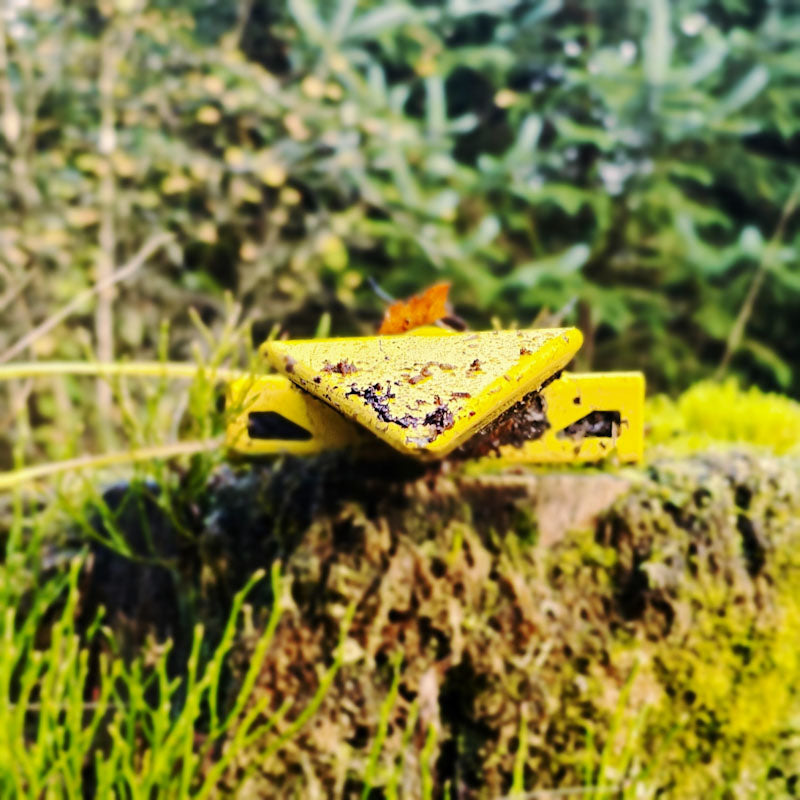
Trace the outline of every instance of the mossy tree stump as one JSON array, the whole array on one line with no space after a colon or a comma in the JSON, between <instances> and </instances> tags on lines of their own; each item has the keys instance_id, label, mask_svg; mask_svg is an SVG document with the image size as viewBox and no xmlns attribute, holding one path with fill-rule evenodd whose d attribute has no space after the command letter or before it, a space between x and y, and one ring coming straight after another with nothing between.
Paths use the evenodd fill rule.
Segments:
<instances>
[{"instance_id":1,"label":"mossy tree stump","mask_svg":"<svg viewBox=\"0 0 800 800\"><path fill-rule=\"evenodd\" d=\"M245 786L245 796L361 797L368 774L372 797L383 797L394 780L403 797L479 797L559 787L613 787L617 796L702 797L723 786L723 796L793 796L800 772L800 554L800 463L742 452L657 461L642 469L472 475L444 470L377 478L376 470L326 459L224 469L214 476L201 512L195 566L187 578L200 588L199 613L213 617L214 598L232 592L257 567L281 558L285 575L284 612L273 644L260 672L259 693L273 709L291 697L300 709L309 701L333 655L347 606L356 607L336 679L309 723L268 763L258 764ZM249 663L251 634L241 639L231 682ZM380 728L384 735L379 753L374 746ZM234 770L249 767L245 753ZM266 616L256 607L253 625Z\"/></svg>"}]
</instances>

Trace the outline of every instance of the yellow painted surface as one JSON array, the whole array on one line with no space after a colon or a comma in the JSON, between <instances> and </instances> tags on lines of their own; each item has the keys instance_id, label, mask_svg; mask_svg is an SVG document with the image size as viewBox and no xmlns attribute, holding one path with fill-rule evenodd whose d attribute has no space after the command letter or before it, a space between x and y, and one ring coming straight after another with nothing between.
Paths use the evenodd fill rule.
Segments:
<instances>
[{"instance_id":1,"label":"yellow painted surface","mask_svg":"<svg viewBox=\"0 0 800 800\"><path fill-rule=\"evenodd\" d=\"M599 461L613 454L622 462L640 461L643 450L644 376L637 372L614 372L610 373L565 373L542 390L550 427L540 439L528 442L519 448L504 445L498 454L485 460L497 463L570 463ZM227 406L230 416L225 443L229 448L244 455L309 454L337 448L362 448L368 453L374 450L376 443L369 433L279 375L268 375L257 378L245 378L234 381L229 385ZM251 438L248 433L249 413L273 411L310 432L311 438L306 441ZM618 411L621 422L613 437L591 437L576 439L563 435L562 430L594 411Z\"/></svg>"},{"instance_id":2,"label":"yellow painted surface","mask_svg":"<svg viewBox=\"0 0 800 800\"><path fill-rule=\"evenodd\" d=\"M234 380L228 386L226 401L226 410L229 416L226 431L226 446L233 451L246 455L268 455L283 454L306 455L328 450L356 446L368 438L364 432L320 401L316 400L280 375L266 375L255 378L249 377ZM310 438L304 441L295 440L251 438L247 427L253 412L274 412L310 433Z\"/></svg>"},{"instance_id":3,"label":"yellow painted surface","mask_svg":"<svg viewBox=\"0 0 800 800\"><path fill-rule=\"evenodd\" d=\"M273 365L297 385L404 454L423 459L441 459L508 408L566 366L582 344L581 332L574 328L448 333L436 329L414 335L402 335L267 342L261 350Z\"/></svg>"},{"instance_id":4,"label":"yellow painted surface","mask_svg":"<svg viewBox=\"0 0 800 800\"><path fill-rule=\"evenodd\" d=\"M566 463L599 461L614 453L621 462L635 462L641 460L643 453L643 443L645 379L641 372L599 372L595 373L565 373L542 390L547 417L550 427L541 438L527 442L521 447L505 446L500 448L500 461L512 463ZM573 438L563 434L564 429L595 411L617 411L620 415L620 423L611 437L597 437Z\"/></svg>"}]
</instances>

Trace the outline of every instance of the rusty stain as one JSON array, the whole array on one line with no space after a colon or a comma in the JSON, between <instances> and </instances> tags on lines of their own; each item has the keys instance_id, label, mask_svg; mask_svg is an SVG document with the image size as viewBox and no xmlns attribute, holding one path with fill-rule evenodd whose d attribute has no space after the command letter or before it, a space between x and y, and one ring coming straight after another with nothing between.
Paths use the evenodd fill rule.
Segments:
<instances>
[{"instance_id":1,"label":"rusty stain","mask_svg":"<svg viewBox=\"0 0 800 800\"><path fill-rule=\"evenodd\" d=\"M454 423L454 417L451 411L444 404L435 410L429 413L422 422L426 425L430 425L434 430L434 434L438 436L444 431L452 427Z\"/></svg>"},{"instance_id":2,"label":"rusty stain","mask_svg":"<svg viewBox=\"0 0 800 800\"><path fill-rule=\"evenodd\" d=\"M433 373L430 367L437 367L444 371L452 371L456 368L451 364L433 361L429 361L424 364L418 374L405 378L410 385L415 385L428 378L432 377Z\"/></svg>"},{"instance_id":3,"label":"rusty stain","mask_svg":"<svg viewBox=\"0 0 800 800\"><path fill-rule=\"evenodd\" d=\"M322 371L330 373L336 373L342 375L347 375L357 373L358 369L356 366L345 359L340 361L334 365L326 361L322 369Z\"/></svg>"},{"instance_id":4,"label":"rusty stain","mask_svg":"<svg viewBox=\"0 0 800 800\"><path fill-rule=\"evenodd\" d=\"M408 384L414 385L421 382L427 378L431 377L432 374L428 365L425 365L422 369L419 374L407 378Z\"/></svg>"},{"instance_id":5,"label":"rusty stain","mask_svg":"<svg viewBox=\"0 0 800 800\"><path fill-rule=\"evenodd\" d=\"M459 458L480 458L491 454L498 455L501 447L508 445L517 448L522 447L526 442L538 439L551 427L547 418L545 401L538 390L527 395L510 407L458 449L454 455Z\"/></svg>"}]
</instances>

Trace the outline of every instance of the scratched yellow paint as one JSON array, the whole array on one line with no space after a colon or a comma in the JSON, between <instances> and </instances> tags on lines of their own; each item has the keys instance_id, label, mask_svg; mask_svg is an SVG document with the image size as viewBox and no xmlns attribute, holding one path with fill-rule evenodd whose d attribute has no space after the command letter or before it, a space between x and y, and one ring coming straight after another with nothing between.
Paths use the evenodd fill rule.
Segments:
<instances>
[{"instance_id":1,"label":"scratched yellow paint","mask_svg":"<svg viewBox=\"0 0 800 800\"><path fill-rule=\"evenodd\" d=\"M297 385L404 454L423 459L441 459L508 408L566 366L582 344L581 332L574 328L452 333L429 331L420 334L267 342L261 350L273 365Z\"/></svg>"},{"instance_id":2,"label":"scratched yellow paint","mask_svg":"<svg viewBox=\"0 0 800 800\"><path fill-rule=\"evenodd\" d=\"M529 463L533 464L595 462L613 455L621 462L638 462L643 454L644 376L638 372L609 372L605 373L565 373L557 380L550 383L541 391L550 427L541 438L524 443L521 447L501 446L499 453L481 460L494 465ZM366 456L374 452L375 441L366 430L347 420L325 404L315 399L279 374L238 379L229 385L227 407L230 414L225 443L232 450L244 455L311 454L333 449L361 448ZM249 414L260 411L277 413L309 432L308 441L251 438L248 429ZM564 435L564 429L594 411L617 411L621 421L611 437L574 438Z\"/></svg>"},{"instance_id":3,"label":"scratched yellow paint","mask_svg":"<svg viewBox=\"0 0 800 800\"><path fill-rule=\"evenodd\" d=\"M313 398L279 374L240 378L231 382L227 388L226 407L228 422L226 429L226 447L243 455L271 455L280 454L307 455L325 450L359 446L369 436L325 404ZM250 415L257 412L274 412L308 433L310 438L303 440L289 440L277 438L259 439L250 436Z\"/></svg>"},{"instance_id":4,"label":"scratched yellow paint","mask_svg":"<svg viewBox=\"0 0 800 800\"><path fill-rule=\"evenodd\" d=\"M526 442L519 448L507 445L500 448L499 459L506 463L560 463L595 462L614 454L621 462L636 462L642 459L643 445L645 378L641 372L598 372L594 373L565 373L542 390L546 414L550 427L540 438ZM564 433L566 428L591 413L617 411L621 420L610 437L570 437Z\"/></svg>"}]
</instances>

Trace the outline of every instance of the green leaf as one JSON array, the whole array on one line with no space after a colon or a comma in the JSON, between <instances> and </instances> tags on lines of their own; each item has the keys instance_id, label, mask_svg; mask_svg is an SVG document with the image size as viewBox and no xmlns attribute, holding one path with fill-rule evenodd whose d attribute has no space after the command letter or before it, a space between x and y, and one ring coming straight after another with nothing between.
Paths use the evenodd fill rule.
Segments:
<instances>
[{"instance_id":1,"label":"green leaf","mask_svg":"<svg viewBox=\"0 0 800 800\"><path fill-rule=\"evenodd\" d=\"M666 83L669 73L672 56L673 39L670 28L670 11L669 0L648 0L648 28L642 44L645 74L649 83L654 86L660 86Z\"/></svg>"},{"instance_id":2,"label":"green leaf","mask_svg":"<svg viewBox=\"0 0 800 800\"><path fill-rule=\"evenodd\" d=\"M584 125L576 122L569 117L561 115L552 120L561 136L568 141L575 142L583 142L595 144L600 150L607 151L611 150L617 145L612 135L599 126Z\"/></svg>"},{"instance_id":3,"label":"green leaf","mask_svg":"<svg viewBox=\"0 0 800 800\"><path fill-rule=\"evenodd\" d=\"M505 159L507 163L514 162L522 162L529 161L538 144L543 127L543 122L541 117L536 114L528 114L523 120L516 140L513 146L509 151Z\"/></svg>"},{"instance_id":4,"label":"green leaf","mask_svg":"<svg viewBox=\"0 0 800 800\"><path fill-rule=\"evenodd\" d=\"M563 5L563 0L542 0L521 19L521 27L531 26L537 24L543 20L548 18L559 12Z\"/></svg>"},{"instance_id":5,"label":"green leaf","mask_svg":"<svg viewBox=\"0 0 800 800\"><path fill-rule=\"evenodd\" d=\"M745 339L742 344L742 348L746 351L763 367L770 371L779 386L784 389L788 388L792 383L793 377L793 368L772 348L762 342L752 339Z\"/></svg>"},{"instance_id":6,"label":"green leaf","mask_svg":"<svg viewBox=\"0 0 800 800\"><path fill-rule=\"evenodd\" d=\"M374 38L399 27L415 21L421 21L422 14L406 4L398 4L379 6L374 10L364 13L351 23L347 32L347 39L365 39Z\"/></svg>"},{"instance_id":7,"label":"green leaf","mask_svg":"<svg viewBox=\"0 0 800 800\"><path fill-rule=\"evenodd\" d=\"M579 271L589 258L590 252L588 245L582 243L573 246L559 254L529 262L519 266L505 280L506 286L515 287L531 288L537 285L543 278L552 276L565 277Z\"/></svg>"},{"instance_id":8,"label":"green leaf","mask_svg":"<svg viewBox=\"0 0 800 800\"><path fill-rule=\"evenodd\" d=\"M676 82L686 87L694 86L716 72L723 64L729 52L728 41L714 28L705 38L705 48L694 62L675 73Z\"/></svg>"},{"instance_id":9,"label":"green leaf","mask_svg":"<svg viewBox=\"0 0 800 800\"><path fill-rule=\"evenodd\" d=\"M717 303L706 303L694 314L693 319L696 324L711 337L719 341L724 341L729 334L734 323L734 317L730 309L723 306Z\"/></svg>"},{"instance_id":10,"label":"green leaf","mask_svg":"<svg viewBox=\"0 0 800 800\"><path fill-rule=\"evenodd\" d=\"M769 69L762 64L758 64L748 73L718 105L714 114L715 118L720 119L738 110L756 98L768 84L770 79Z\"/></svg>"},{"instance_id":11,"label":"green leaf","mask_svg":"<svg viewBox=\"0 0 800 800\"><path fill-rule=\"evenodd\" d=\"M350 22L354 11L359 0L340 0L336 14L331 25L331 38L337 42L343 37Z\"/></svg>"},{"instance_id":12,"label":"green leaf","mask_svg":"<svg viewBox=\"0 0 800 800\"><path fill-rule=\"evenodd\" d=\"M324 44L328 39L325 25L316 12L315 4L307 0L288 0L288 6L290 13L303 32L311 38L318 44Z\"/></svg>"},{"instance_id":13,"label":"green leaf","mask_svg":"<svg viewBox=\"0 0 800 800\"><path fill-rule=\"evenodd\" d=\"M800 273L794 270L789 269L788 265L780 263L778 260L772 260L766 264L766 269L775 280L783 287L793 292L800 292Z\"/></svg>"},{"instance_id":14,"label":"green leaf","mask_svg":"<svg viewBox=\"0 0 800 800\"><path fill-rule=\"evenodd\" d=\"M705 186L711 186L714 181L715 175L708 167L698 164L675 161L669 163L668 168L670 174L680 177L684 177L698 182Z\"/></svg>"},{"instance_id":15,"label":"green leaf","mask_svg":"<svg viewBox=\"0 0 800 800\"><path fill-rule=\"evenodd\" d=\"M433 134L439 135L444 132L447 120L445 90L443 77L440 75L433 75L425 79L425 83L427 103L426 104L428 131Z\"/></svg>"},{"instance_id":16,"label":"green leaf","mask_svg":"<svg viewBox=\"0 0 800 800\"><path fill-rule=\"evenodd\" d=\"M512 189L522 197L536 204L551 203L557 206L570 216L577 214L586 204L593 204L594 200L593 193L584 189L580 189L568 184L550 183L536 190L521 186L514 185Z\"/></svg>"}]
</instances>

